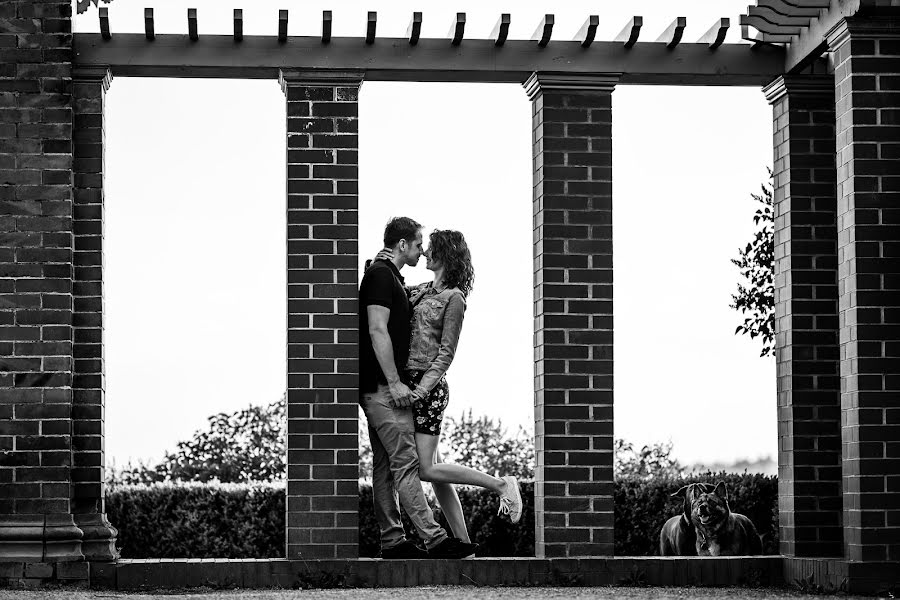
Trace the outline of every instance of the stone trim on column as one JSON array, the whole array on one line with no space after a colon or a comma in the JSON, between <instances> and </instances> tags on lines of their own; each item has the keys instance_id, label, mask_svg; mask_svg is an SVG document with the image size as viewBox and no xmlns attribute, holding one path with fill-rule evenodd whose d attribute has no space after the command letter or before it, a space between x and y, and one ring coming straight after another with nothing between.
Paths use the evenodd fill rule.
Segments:
<instances>
[{"instance_id":1,"label":"stone trim on column","mask_svg":"<svg viewBox=\"0 0 900 600\"><path fill-rule=\"evenodd\" d=\"M73 120L74 230L73 339L74 370L73 385L73 437L72 508L76 522L83 531L82 550L88 561L114 561L119 554L115 546L117 531L109 522L105 513L105 440L104 431L105 409L104 290L104 246L105 96L113 78L108 67L75 67L73 71Z\"/></svg>"},{"instance_id":2,"label":"stone trim on column","mask_svg":"<svg viewBox=\"0 0 900 600\"><path fill-rule=\"evenodd\" d=\"M609 556L613 554L613 404L612 122L611 96L620 74L571 75L538 71L523 84L533 106L535 349L535 520L535 549L537 557Z\"/></svg>"},{"instance_id":3,"label":"stone trim on column","mask_svg":"<svg viewBox=\"0 0 900 600\"><path fill-rule=\"evenodd\" d=\"M837 205L841 398L843 455L844 523L844 556L848 563L852 591L876 591L900 584L900 474L900 324L900 175L900 40L900 19L895 15L846 17L827 36L834 63L836 99Z\"/></svg>"},{"instance_id":4,"label":"stone trim on column","mask_svg":"<svg viewBox=\"0 0 900 600\"><path fill-rule=\"evenodd\" d=\"M836 199L834 153L834 78L829 75L781 76L763 89L774 115L774 226L775 342L779 443L779 536L781 553L786 556L833 557L842 556L841 506L840 387L838 352Z\"/></svg>"},{"instance_id":5,"label":"stone trim on column","mask_svg":"<svg viewBox=\"0 0 900 600\"><path fill-rule=\"evenodd\" d=\"M363 72L281 71L280 80L287 102L287 304L288 312L286 558L348 558L358 556L358 111L358 94Z\"/></svg>"}]
</instances>

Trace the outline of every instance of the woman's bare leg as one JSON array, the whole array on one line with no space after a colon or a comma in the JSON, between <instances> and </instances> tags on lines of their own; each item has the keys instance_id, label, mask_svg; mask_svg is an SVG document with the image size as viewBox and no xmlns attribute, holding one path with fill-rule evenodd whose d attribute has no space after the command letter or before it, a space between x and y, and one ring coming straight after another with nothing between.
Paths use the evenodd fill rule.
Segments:
<instances>
[{"instance_id":1,"label":"woman's bare leg","mask_svg":"<svg viewBox=\"0 0 900 600\"><path fill-rule=\"evenodd\" d=\"M453 535L464 542L470 543L470 539L468 533L463 510L456 490L454 484L434 482L432 485L437 499L447 520ZM434 457L434 463L442 463L441 455L439 451L436 447Z\"/></svg>"},{"instance_id":2,"label":"woman's bare leg","mask_svg":"<svg viewBox=\"0 0 900 600\"><path fill-rule=\"evenodd\" d=\"M441 463L434 460L434 455L438 441L438 436L418 433L415 434L419 460L419 471L421 480L433 483L453 483L479 486L502 495L506 487L506 482L501 479L462 465Z\"/></svg>"}]
</instances>

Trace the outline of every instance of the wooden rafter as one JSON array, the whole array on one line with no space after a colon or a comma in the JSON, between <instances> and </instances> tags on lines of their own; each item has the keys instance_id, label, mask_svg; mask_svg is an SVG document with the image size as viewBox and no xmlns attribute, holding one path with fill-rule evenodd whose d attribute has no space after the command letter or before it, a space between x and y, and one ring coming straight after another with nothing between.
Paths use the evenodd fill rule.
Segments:
<instances>
[{"instance_id":1,"label":"wooden rafter","mask_svg":"<svg viewBox=\"0 0 900 600\"><path fill-rule=\"evenodd\" d=\"M414 12L408 27L407 30L407 37L410 45L416 45L420 38L422 22L422 12Z\"/></svg>"},{"instance_id":2,"label":"wooden rafter","mask_svg":"<svg viewBox=\"0 0 900 600\"><path fill-rule=\"evenodd\" d=\"M639 38L641 29L643 25L643 17L639 16L634 16L626 25L620 33L616 37L614 41L624 43L625 48L630 48L636 44Z\"/></svg>"},{"instance_id":3,"label":"wooden rafter","mask_svg":"<svg viewBox=\"0 0 900 600\"><path fill-rule=\"evenodd\" d=\"M464 37L466 20L466 14L460 11L456 16L455 20L449 31L448 36L451 40L451 45L457 46L460 45Z\"/></svg>"},{"instance_id":4,"label":"wooden rafter","mask_svg":"<svg viewBox=\"0 0 900 600\"><path fill-rule=\"evenodd\" d=\"M596 36L597 28L599 24L599 15L591 15L588 18L576 34L575 41L579 41L583 47L587 48L592 44Z\"/></svg>"},{"instance_id":5,"label":"wooden rafter","mask_svg":"<svg viewBox=\"0 0 900 600\"><path fill-rule=\"evenodd\" d=\"M374 43L376 37L377 19L377 12L373 11L369 11L367 14L367 20L365 42L368 46Z\"/></svg>"},{"instance_id":6,"label":"wooden rafter","mask_svg":"<svg viewBox=\"0 0 900 600\"><path fill-rule=\"evenodd\" d=\"M234 25L233 30L234 31L233 36L235 42L240 42L243 38L243 18L242 9L234 9L233 14Z\"/></svg>"},{"instance_id":7,"label":"wooden rafter","mask_svg":"<svg viewBox=\"0 0 900 600\"><path fill-rule=\"evenodd\" d=\"M665 43L667 48L673 48L679 44L683 36L684 31L686 27L686 17L677 17L659 37L656 41L659 42Z\"/></svg>"},{"instance_id":8,"label":"wooden rafter","mask_svg":"<svg viewBox=\"0 0 900 600\"><path fill-rule=\"evenodd\" d=\"M707 43L710 49L718 48L725 40L730 24L730 18L721 18L700 38L699 43Z\"/></svg>"},{"instance_id":9,"label":"wooden rafter","mask_svg":"<svg viewBox=\"0 0 900 600\"><path fill-rule=\"evenodd\" d=\"M153 8L145 8L144 12L145 30L145 36L147 40L155 40L154 21Z\"/></svg>"},{"instance_id":10,"label":"wooden rafter","mask_svg":"<svg viewBox=\"0 0 900 600\"><path fill-rule=\"evenodd\" d=\"M324 45L330 42L332 34L332 11L328 10L323 10L321 40Z\"/></svg>"},{"instance_id":11,"label":"wooden rafter","mask_svg":"<svg viewBox=\"0 0 900 600\"><path fill-rule=\"evenodd\" d=\"M189 37L192 41L196 41L199 39L197 17L197 8L187 8L187 14Z\"/></svg>"},{"instance_id":12,"label":"wooden rafter","mask_svg":"<svg viewBox=\"0 0 900 600\"><path fill-rule=\"evenodd\" d=\"M550 42L555 21L555 16L552 14L546 14L539 23L535 31L531 37L532 41L537 41L539 47L546 47Z\"/></svg>"},{"instance_id":13,"label":"wooden rafter","mask_svg":"<svg viewBox=\"0 0 900 600\"><path fill-rule=\"evenodd\" d=\"M278 42L282 44L287 42L288 20L288 10L281 9L283 10L279 10L278 27Z\"/></svg>"},{"instance_id":14,"label":"wooden rafter","mask_svg":"<svg viewBox=\"0 0 900 600\"><path fill-rule=\"evenodd\" d=\"M511 15L507 13L503 13L495 25L489 37L494 40L496 46L503 46L507 39L511 20Z\"/></svg>"},{"instance_id":15,"label":"wooden rafter","mask_svg":"<svg viewBox=\"0 0 900 600\"><path fill-rule=\"evenodd\" d=\"M101 34L104 40L108 40L111 39L111 34L109 22L108 11L108 7L100 7L99 14L100 26Z\"/></svg>"}]
</instances>

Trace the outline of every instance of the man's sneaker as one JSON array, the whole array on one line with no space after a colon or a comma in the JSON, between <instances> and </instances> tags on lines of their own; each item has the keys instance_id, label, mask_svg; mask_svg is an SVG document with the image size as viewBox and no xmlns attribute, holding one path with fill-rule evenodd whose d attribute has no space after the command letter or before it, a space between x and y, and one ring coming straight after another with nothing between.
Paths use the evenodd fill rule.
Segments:
<instances>
[{"instance_id":1,"label":"man's sneaker","mask_svg":"<svg viewBox=\"0 0 900 600\"><path fill-rule=\"evenodd\" d=\"M385 559L401 559L405 560L414 559L425 559L429 558L429 554L410 540L406 540L401 543L393 547L381 550L380 558Z\"/></svg>"},{"instance_id":2,"label":"man's sneaker","mask_svg":"<svg viewBox=\"0 0 900 600\"><path fill-rule=\"evenodd\" d=\"M472 558L479 544L463 542L457 538L449 535L445 540L432 549L428 550L428 557L434 559L439 558L452 559Z\"/></svg>"},{"instance_id":3,"label":"man's sneaker","mask_svg":"<svg viewBox=\"0 0 900 600\"><path fill-rule=\"evenodd\" d=\"M501 496L498 514L507 514L512 523L517 523L520 519L522 515L522 501L518 483L516 477L512 476L506 476L502 478L506 483L506 490Z\"/></svg>"}]
</instances>

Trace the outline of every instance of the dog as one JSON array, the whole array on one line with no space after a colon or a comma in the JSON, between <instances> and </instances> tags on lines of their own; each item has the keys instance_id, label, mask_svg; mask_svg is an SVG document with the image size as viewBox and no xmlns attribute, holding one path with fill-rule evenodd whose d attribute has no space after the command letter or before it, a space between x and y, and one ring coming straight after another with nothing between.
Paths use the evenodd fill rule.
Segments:
<instances>
[{"instance_id":1,"label":"dog","mask_svg":"<svg viewBox=\"0 0 900 600\"><path fill-rule=\"evenodd\" d=\"M671 517L663 526L660 533L660 555L665 556L692 556L697 555L696 538L696 532L691 519L691 510L694 500L702 494L713 491L714 485L703 483L694 483L682 487L670 496L674 498L682 498L683 509L681 515Z\"/></svg>"},{"instance_id":2,"label":"dog","mask_svg":"<svg viewBox=\"0 0 900 600\"><path fill-rule=\"evenodd\" d=\"M690 518L695 531L696 555L701 556L745 556L762 554L762 542L752 521L744 515L730 511L724 482L719 481L711 491L704 490L693 498L691 502Z\"/></svg>"}]
</instances>

